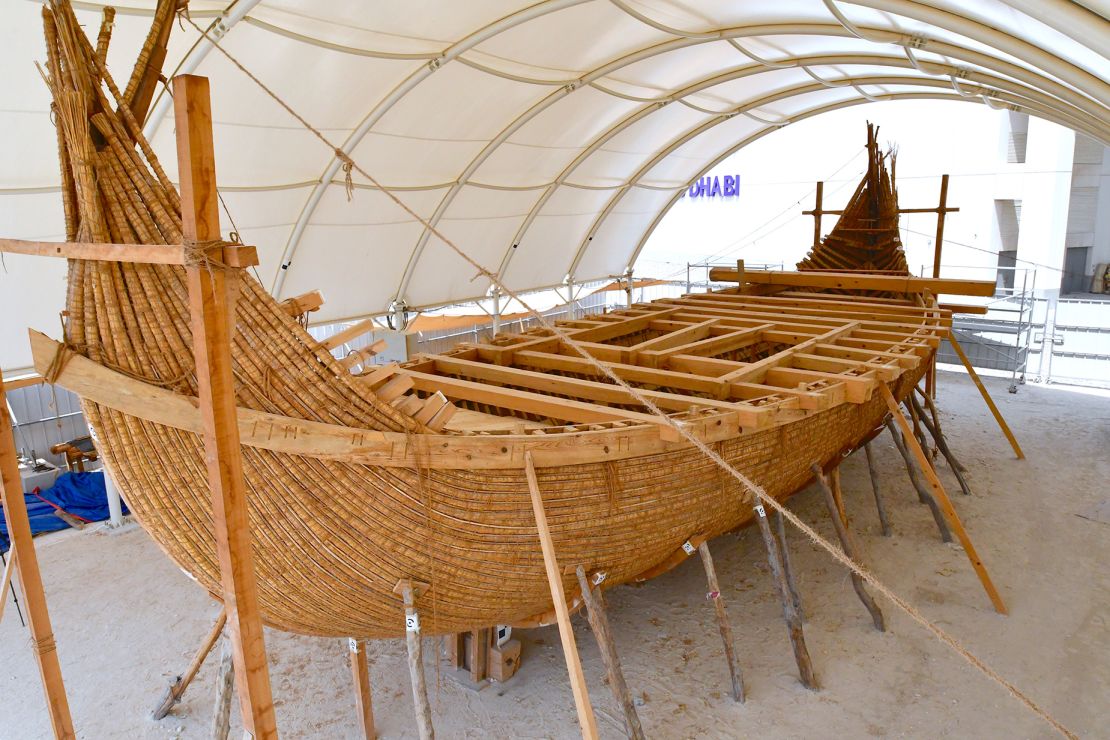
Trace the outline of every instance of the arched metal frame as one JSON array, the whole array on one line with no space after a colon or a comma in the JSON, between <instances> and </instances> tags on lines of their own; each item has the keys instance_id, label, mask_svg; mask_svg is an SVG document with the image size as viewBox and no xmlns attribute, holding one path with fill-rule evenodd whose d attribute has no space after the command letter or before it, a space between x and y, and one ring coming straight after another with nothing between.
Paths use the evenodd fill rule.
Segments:
<instances>
[{"instance_id":1,"label":"arched metal frame","mask_svg":"<svg viewBox=\"0 0 1110 740\"><path fill-rule=\"evenodd\" d=\"M745 66L745 75L789 65L800 67L817 81L802 95L828 87L852 86L857 97L820 107L822 111L873 100L905 99L914 96L967 101L971 90L975 99L1000 101L1107 142L1110 83L1026 41L974 19L915 0L825 0L837 23L801 23L687 32L665 26L615 0L611 4L653 28L676 37L613 60L574 81L533 80L490 68L460 55L500 33L551 13L596 0L547 0L488 24L438 54L397 55L343 47L282 29L248 16L259 0L237 0L214 21L209 32L217 38L223 37L240 21L307 43L347 53L426 61L373 106L341 148L349 154L382 116L439 67L454 60L491 74L527 83L561 87L516 118L478 155L450 187L431 218L433 226L442 218L460 191L471 182L470 177L492 153L529 119L575 91L629 64L697 44L725 40L758 64ZM860 38L866 42L900 45L907 58L883 57L883 61L828 62L824 64L864 64L915 69L921 76L908 75L886 83L868 82L869 78L822 79L809 69L822 63L794 58L763 60L742 48L734 39L791 34ZM690 105L677 91L665 101L649 102L596 137L546 189L520 226L498 267L503 276L514 251L543 207L560 185L575 186L564 180L593 153L621 131L672 101ZM894 30L851 23L837 6L855 5L885 11L997 49L1027 66L956 44ZM290 261L323 195L338 173L341 162L333 156L305 203L286 244L281 261L283 265ZM1101 37L1087 29L1071 27L1071 22L1095 18L1091 11L1063 0L1048 0L1069 23L1042 19L1051 27L1095 50ZM583 238L572 265L580 263L590 236L598 231L624 195L634 187L646 187L637 181L661 160L657 154L628 182L617 189ZM861 86L878 84L919 85L925 87L951 87L955 94L912 93L891 95L867 93ZM914 49L953 58L1011 78L996 77L971 69L916 59ZM211 43L201 38L178 66L177 73L196 70L212 47ZM425 228L414 250L396 295L403 295L430 234ZM165 96L157 100L145 128L151 135L170 106ZM668 205L660 211L637 246L630 264L640 252L647 236L678 197L679 189ZM1006 4L1029 14L1039 11L1027 0L1006 0ZM279 297L286 271L278 270L271 291ZM761 137L778 127L770 124L752 136ZM810 57L866 57L872 55L810 55ZM818 114L791 114L791 122ZM763 120L745 108L742 112L759 121ZM1051 79L1035 70L1043 70L1060 81ZM945 76L946 82L928 78Z\"/></svg>"}]
</instances>

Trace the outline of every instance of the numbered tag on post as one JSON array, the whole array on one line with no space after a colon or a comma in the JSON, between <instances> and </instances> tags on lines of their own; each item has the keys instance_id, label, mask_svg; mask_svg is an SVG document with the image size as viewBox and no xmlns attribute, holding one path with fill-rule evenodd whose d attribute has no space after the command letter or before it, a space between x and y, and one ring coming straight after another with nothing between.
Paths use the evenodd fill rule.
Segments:
<instances>
[{"instance_id":1,"label":"numbered tag on post","mask_svg":"<svg viewBox=\"0 0 1110 740\"><path fill-rule=\"evenodd\" d=\"M349 652L358 654L359 650L358 641L353 638L349 638Z\"/></svg>"},{"instance_id":2,"label":"numbered tag on post","mask_svg":"<svg viewBox=\"0 0 1110 740\"><path fill-rule=\"evenodd\" d=\"M420 630L419 616L415 612L410 614L406 614L406 632L414 632L418 633Z\"/></svg>"},{"instance_id":3,"label":"numbered tag on post","mask_svg":"<svg viewBox=\"0 0 1110 740\"><path fill-rule=\"evenodd\" d=\"M765 509L762 504L756 504L755 507L757 514L762 518L766 518L766 514Z\"/></svg>"},{"instance_id":4,"label":"numbered tag on post","mask_svg":"<svg viewBox=\"0 0 1110 740\"><path fill-rule=\"evenodd\" d=\"M688 555L692 555L696 549L689 540L682 544L682 548L684 552Z\"/></svg>"}]
</instances>

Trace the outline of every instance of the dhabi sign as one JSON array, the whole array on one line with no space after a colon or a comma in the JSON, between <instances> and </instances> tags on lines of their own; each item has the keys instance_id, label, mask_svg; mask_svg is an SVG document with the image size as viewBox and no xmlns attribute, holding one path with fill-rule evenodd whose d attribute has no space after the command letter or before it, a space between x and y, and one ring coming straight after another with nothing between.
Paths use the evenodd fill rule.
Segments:
<instances>
[{"instance_id":1,"label":"dhabi sign","mask_svg":"<svg viewBox=\"0 0 1110 740\"><path fill-rule=\"evenodd\" d=\"M681 197L700 198L734 198L739 196L740 175L709 176L707 175L694 182L688 189L684 191Z\"/></svg>"}]
</instances>

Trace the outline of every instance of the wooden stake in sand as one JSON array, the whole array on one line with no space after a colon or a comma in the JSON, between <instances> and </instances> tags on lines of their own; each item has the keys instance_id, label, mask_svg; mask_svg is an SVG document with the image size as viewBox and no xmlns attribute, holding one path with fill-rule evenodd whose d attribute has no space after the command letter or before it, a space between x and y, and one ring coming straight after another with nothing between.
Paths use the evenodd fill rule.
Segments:
<instances>
[{"instance_id":1,"label":"wooden stake in sand","mask_svg":"<svg viewBox=\"0 0 1110 740\"><path fill-rule=\"evenodd\" d=\"M779 546L767 520L766 509L757 502L754 507L757 514L756 518L766 549L773 579L780 598L802 684L812 690L819 690L819 686L806 645L801 617L791 596L785 571L785 566Z\"/></svg>"},{"instance_id":2,"label":"wooden stake in sand","mask_svg":"<svg viewBox=\"0 0 1110 740\"><path fill-rule=\"evenodd\" d=\"M403 598L405 612L406 644L408 652L408 662L418 729L422 740L433 740L434 730L424 671L422 652L422 638L419 614L414 601L428 590L429 584L401 578L392 590Z\"/></svg>"},{"instance_id":3,"label":"wooden stake in sand","mask_svg":"<svg viewBox=\"0 0 1110 740\"><path fill-rule=\"evenodd\" d=\"M926 394L918 389L927 403L931 416L926 415L924 407L912 393L910 399L920 421L932 437L937 448L944 457L960 485L964 495L971 495L971 490L963 474L964 469L952 452L940 427L938 414L932 399Z\"/></svg>"},{"instance_id":4,"label":"wooden stake in sand","mask_svg":"<svg viewBox=\"0 0 1110 740\"><path fill-rule=\"evenodd\" d=\"M952 542L952 537L944 518L937 505L932 495L924 485L919 477L916 464L907 447L907 442L900 431L896 427L893 419L887 419L886 424L896 447L902 456L910 479L918 493L919 501L928 505L935 521L943 542ZM912 437L912 433L906 425L907 434ZM901 413L896 411L894 415L901 418ZM926 458L924 464L931 469ZM916 438L914 442L916 446Z\"/></svg>"},{"instance_id":5,"label":"wooden stake in sand","mask_svg":"<svg viewBox=\"0 0 1110 740\"><path fill-rule=\"evenodd\" d=\"M0 380L0 496L11 546L11 558L7 578L18 568L36 660L38 664L53 732L56 738L71 738L75 736L48 611L36 553L33 542L18 466L18 457L3 382Z\"/></svg>"},{"instance_id":6,"label":"wooden stake in sand","mask_svg":"<svg viewBox=\"0 0 1110 740\"><path fill-rule=\"evenodd\" d=\"M374 740L376 736L373 713L371 689L366 651L367 641L363 639L349 638L349 657L360 725L363 731L363 735L366 740Z\"/></svg>"},{"instance_id":7,"label":"wooden stake in sand","mask_svg":"<svg viewBox=\"0 0 1110 740\"><path fill-rule=\"evenodd\" d=\"M215 740L227 740L230 730L230 716L235 677L233 666L233 647L229 639L224 639L216 684L216 698L214 706L211 736Z\"/></svg>"},{"instance_id":8,"label":"wooden stake in sand","mask_svg":"<svg viewBox=\"0 0 1110 740\"><path fill-rule=\"evenodd\" d=\"M870 479L882 532L883 537L890 537L892 532L889 520L881 495L879 483L879 478L874 459L870 440L864 446L864 448Z\"/></svg>"},{"instance_id":9,"label":"wooden stake in sand","mask_svg":"<svg viewBox=\"0 0 1110 740\"><path fill-rule=\"evenodd\" d=\"M222 608L218 616L186 670L171 683L156 708L152 713L152 718L156 720L162 720L178 702L206 659L222 633L226 622L226 610Z\"/></svg>"},{"instance_id":10,"label":"wooden stake in sand","mask_svg":"<svg viewBox=\"0 0 1110 740\"><path fill-rule=\"evenodd\" d=\"M589 622L596 638L614 699L621 708L624 715L626 732L634 740L642 740L645 736L630 691L626 682L605 611L602 589L588 577L583 566L577 565L576 572Z\"/></svg>"},{"instance_id":11,"label":"wooden stake in sand","mask_svg":"<svg viewBox=\"0 0 1110 740\"><path fill-rule=\"evenodd\" d=\"M572 628L560 571L555 554L554 545L548 525L534 464L531 453L525 452L525 469L548 581L558 622L560 635L579 721L583 737L587 740L596 740L598 733L593 709L589 697Z\"/></svg>"},{"instance_id":12,"label":"wooden stake in sand","mask_svg":"<svg viewBox=\"0 0 1110 740\"><path fill-rule=\"evenodd\" d=\"M722 595L713 560L707 542L703 542L697 547L705 570L709 589L706 597L713 602L732 684L732 693L734 700L742 704L745 700L745 692L742 673L735 656L735 650L731 626L729 622L724 599Z\"/></svg>"},{"instance_id":13,"label":"wooden stake in sand","mask_svg":"<svg viewBox=\"0 0 1110 740\"><path fill-rule=\"evenodd\" d=\"M847 519L843 504L842 497L838 496L818 465L814 463L811 468L818 486L822 490L829 514L845 554L858 563L862 563L859 550L847 526ZM853 571L850 579L860 600L871 615L875 628L880 632L885 631L884 617L879 607L865 588L862 578Z\"/></svg>"}]
</instances>

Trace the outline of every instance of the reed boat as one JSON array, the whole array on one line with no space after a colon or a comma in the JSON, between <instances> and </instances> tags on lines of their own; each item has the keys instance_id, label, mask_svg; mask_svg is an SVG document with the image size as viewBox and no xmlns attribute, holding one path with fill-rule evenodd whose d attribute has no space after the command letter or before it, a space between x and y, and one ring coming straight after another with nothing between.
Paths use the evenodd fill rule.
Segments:
<instances>
[{"instance_id":1,"label":"reed boat","mask_svg":"<svg viewBox=\"0 0 1110 740\"><path fill-rule=\"evenodd\" d=\"M304 634L385 638L404 634L404 609L393 587L403 578L430 584L420 600L425 634L455 633L496 624L534 625L551 620L552 601L524 469L525 454L534 458L556 552L562 561L605 576L605 587L651 578L684 559L684 547L744 526L754 516L752 495L548 329L512 333L355 374L252 277L241 278L232 348L242 455L262 617L272 627ZM736 287L645 303L559 323L563 332L775 498L783 501L812 481L811 464L829 465L873 435L887 413L880 385L903 400L927 370L952 316L935 298L939 282L880 272L758 273L717 269L713 279L735 281ZM71 260L64 341L31 335L37 368L80 396L101 457L138 521L174 562L217 598L221 592L204 458L184 269L178 266ZM49 81L55 101L69 241L181 244L180 198L138 128L143 99L116 88L65 2L45 11ZM853 199L870 199L880 190L885 209L898 209L891 179L880 157ZM158 69L145 49L128 88L140 90ZM864 221L850 207L838 226L844 234ZM881 289L888 297L819 293L813 288L855 292ZM563 590L576 602L576 576L567 571ZM944 292L960 292L959 281L944 281Z\"/></svg>"}]
</instances>

